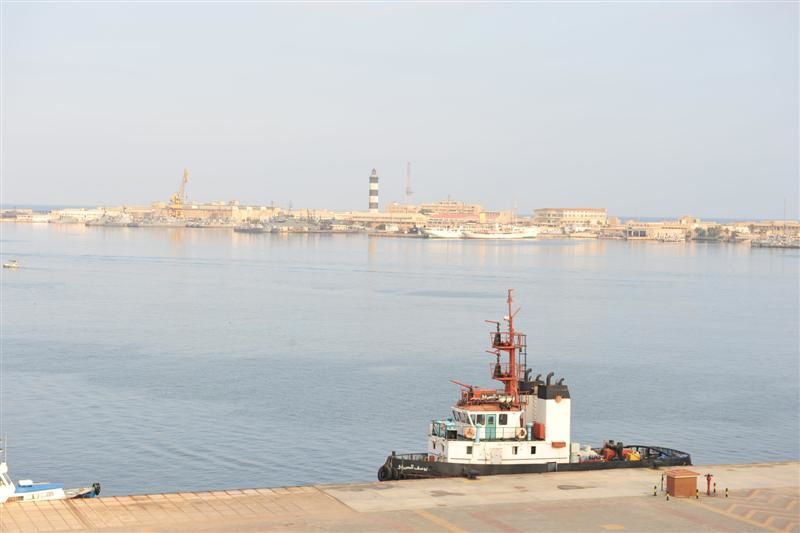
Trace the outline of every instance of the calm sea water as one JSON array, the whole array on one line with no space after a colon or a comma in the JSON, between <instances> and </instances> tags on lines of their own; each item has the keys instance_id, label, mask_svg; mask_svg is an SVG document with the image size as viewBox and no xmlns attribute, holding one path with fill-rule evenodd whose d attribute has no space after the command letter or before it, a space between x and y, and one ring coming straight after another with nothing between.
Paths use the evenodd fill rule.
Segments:
<instances>
[{"instance_id":1,"label":"calm sea water","mask_svg":"<svg viewBox=\"0 0 800 533\"><path fill-rule=\"evenodd\" d=\"M447 380L489 385L486 323L503 316L506 288L516 288L519 327L528 334L533 374L554 371L572 387L573 439L595 445L606 439L665 445L691 452L696 463L799 459L798 250L751 249L745 245L634 243L607 241L478 242L331 236L238 235L229 231L2 224L2 259L17 258L24 267L2 273L2 432L9 437L9 463L14 477L59 480L74 484L101 480L105 494L116 494L372 480L388 452L423 451L427 421L447 414L459 390Z\"/></svg>"}]
</instances>

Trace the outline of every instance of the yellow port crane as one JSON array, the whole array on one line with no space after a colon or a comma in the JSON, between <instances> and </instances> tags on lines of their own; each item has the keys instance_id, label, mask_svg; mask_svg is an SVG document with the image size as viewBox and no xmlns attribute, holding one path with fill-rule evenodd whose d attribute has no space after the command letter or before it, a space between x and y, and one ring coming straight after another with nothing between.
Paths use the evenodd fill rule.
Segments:
<instances>
[{"instance_id":1,"label":"yellow port crane","mask_svg":"<svg viewBox=\"0 0 800 533\"><path fill-rule=\"evenodd\" d=\"M178 191L172 194L170 198L170 207L176 217L182 217L183 206L186 200L185 191L186 184L188 183L189 177L189 171L185 168L183 172L183 176Z\"/></svg>"}]
</instances>

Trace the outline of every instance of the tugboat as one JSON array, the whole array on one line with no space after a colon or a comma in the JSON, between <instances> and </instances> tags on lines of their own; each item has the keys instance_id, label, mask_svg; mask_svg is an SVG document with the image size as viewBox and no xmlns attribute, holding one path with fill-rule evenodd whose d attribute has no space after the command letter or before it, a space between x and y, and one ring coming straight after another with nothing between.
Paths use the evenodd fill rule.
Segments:
<instances>
[{"instance_id":1,"label":"tugboat","mask_svg":"<svg viewBox=\"0 0 800 533\"><path fill-rule=\"evenodd\" d=\"M571 407L569 389L562 378L554 382L552 371L542 380L540 374L531 380L531 370L527 365L527 346L526 335L515 330L512 290L508 289L508 315L503 318L508 328L501 331L501 322L486 320L496 328L490 334L491 352L497 360L489 365L491 377L503 384L501 389L488 388L484 389L454 381L461 389L460 397L452 409L452 418L431 421L428 431L428 449L425 453L403 454L392 453L378 471L378 481L420 478L488 475L691 465L691 454L668 448L649 445L628 445L610 440L597 448L571 441L570 432Z\"/></svg>"}]
</instances>

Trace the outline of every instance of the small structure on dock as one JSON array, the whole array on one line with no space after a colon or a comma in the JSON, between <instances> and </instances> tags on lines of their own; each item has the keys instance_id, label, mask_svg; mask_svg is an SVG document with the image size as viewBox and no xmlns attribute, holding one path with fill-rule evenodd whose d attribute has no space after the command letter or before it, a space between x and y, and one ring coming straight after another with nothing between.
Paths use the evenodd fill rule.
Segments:
<instances>
[{"instance_id":1,"label":"small structure on dock","mask_svg":"<svg viewBox=\"0 0 800 533\"><path fill-rule=\"evenodd\" d=\"M666 472L667 482L667 492L670 496L677 497L692 497L696 495L697 487L697 477L701 474L687 469L674 469Z\"/></svg>"}]
</instances>

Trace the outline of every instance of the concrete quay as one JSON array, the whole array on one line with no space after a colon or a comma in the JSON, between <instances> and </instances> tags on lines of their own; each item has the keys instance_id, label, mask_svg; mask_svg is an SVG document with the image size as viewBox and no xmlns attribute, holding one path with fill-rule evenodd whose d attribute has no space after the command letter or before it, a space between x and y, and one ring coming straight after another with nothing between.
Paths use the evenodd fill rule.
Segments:
<instances>
[{"instance_id":1,"label":"concrete quay","mask_svg":"<svg viewBox=\"0 0 800 533\"><path fill-rule=\"evenodd\" d=\"M0 505L0 532L101 530L110 531L403 531L445 531L449 532L486 531L644 531L800 531L800 462L691 466L699 474L712 473L717 484L717 496L705 496L705 478L698 479L699 499L666 498L660 489L663 470L639 469L498 476L490 476L472 480L458 478L370 483L143 495ZM657 496L653 496L654 485L658 487Z\"/></svg>"}]
</instances>

